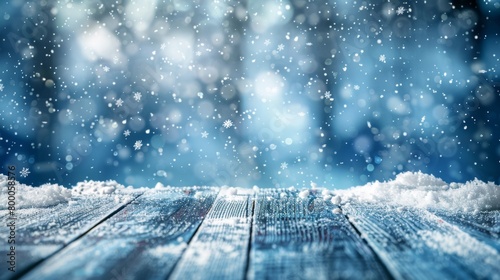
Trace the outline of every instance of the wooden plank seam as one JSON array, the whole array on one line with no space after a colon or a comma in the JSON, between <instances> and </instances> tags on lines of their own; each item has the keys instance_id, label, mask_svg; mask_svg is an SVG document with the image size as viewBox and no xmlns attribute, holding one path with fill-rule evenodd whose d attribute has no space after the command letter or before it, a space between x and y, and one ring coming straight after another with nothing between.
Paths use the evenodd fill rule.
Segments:
<instances>
[{"instance_id":1,"label":"wooden plank seam","mask_svg":"<svg viewBox=\"0 0 500 280\"><path fill-rule=\"evenodd\" d=\"M10 279L16 280L21 278L35 268L56 255L70 245L84 236L89 232L119 212L134 201L144 193L140 193L128 202L120 206L114 210L90 227L85 231L75 237L58 249L44 258L32 264L21 271L15 276Z\"/></svg>"},{"instance_id":2,"label":"wooden plank seam","mask_svg":"<svg viewBox=\"0 0 500 280\"><path fill-rule=\"evenodd\" d=\"M372 253L375 258L381 265L381 269L383 269L387 276L391 278L392 279L402 279L401 275L395 274L393 272L388 266L387 260L376 251L373 247L371 242L362 234L361 229L356 226L352 219L344 210L341 205L337 205L337 206L341 211L341 212L353 230L367 246Z\"/></svg>"},{"instance_id":3,"label":"wooden plank seam","mask_svg":"<svg viewBox=\"0 0 500 280\"><path fill-rule=\"evenodd\" d=\"M186 242L187 245L185 249L184 248L184 252L189 248L193 241L195 237L198 233L204 221L206 220L207 216L206 214L197 226L193 233ZM166 278L166 279L170 279L175 270L176 270L181 259L180 257L173 266ZM210 212L214 206L215 202L211 205L209 212ZM219 191L216 196L219 196L220 192L220 189Z\"/></svg>"},{"instance_id":4,"label":"wooden plank seam","mask_svg":"<svg viewBox=\"0 0 500 280\"><path fill-rule=\"evenodd\" d=\"M252 193L251 205L250 222L250 237L248 240L247 255L245 269L244 273L245 277L245 280L248 279L248 275L250 268L250 262L251 252L253 241L254 220L255 210L256 196L256 192Z\"/></svg>"}]
</instances>

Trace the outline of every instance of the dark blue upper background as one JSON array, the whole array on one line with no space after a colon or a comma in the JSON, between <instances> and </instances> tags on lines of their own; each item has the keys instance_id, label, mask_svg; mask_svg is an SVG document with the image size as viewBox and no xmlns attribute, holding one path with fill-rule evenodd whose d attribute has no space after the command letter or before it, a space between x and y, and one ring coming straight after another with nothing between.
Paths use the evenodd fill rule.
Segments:
<instances>
[{"instance_id":1,"label":"dark blue upper background","mask_svg":"<svg viewBox=\"0 0 500 280\"><path fill-rule=\"evenodd\" d=\"M152 186L157 182L173 185L222 185L274 187L303 186L312 181L327 187L342 188L375 180L391 179L398 172L422 170L448 181L483 180L500 182L499 87L500 1L386 1L352 2L288 0L276 1L86 1L49 1L11 1L1 4L0 79L0 160L5 171L8 164L30 170L26 177L19 177L21 182L35 185L50 182L71 186L79 181L113 179L124 184Z\"/></svg>"}]
</instances>

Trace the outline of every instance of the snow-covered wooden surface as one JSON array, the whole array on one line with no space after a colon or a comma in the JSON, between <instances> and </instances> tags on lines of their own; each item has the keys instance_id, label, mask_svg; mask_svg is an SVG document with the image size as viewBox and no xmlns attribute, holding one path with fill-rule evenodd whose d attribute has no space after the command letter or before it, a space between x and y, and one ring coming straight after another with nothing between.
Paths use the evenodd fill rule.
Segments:
<instances>
[{"instance_id":1,"label":"snow-covered wooden surface","mask_svg":"<svg viewBox=\"0 0 500 280\"><path fill-rule=\"evenodd\" d=\"M43 208L29 208L16 210L16 236L15 251L17 260L15 273L10 272L5 267L0 274L0 279L7 279L16 277L20 274L31 269L42 261L53 255L69 244L77 240L85 234L96 225L117 213L122 207L137 195L115 195L113 196L84 196L74 197L72 203L62 203L51 207ZM0 227L1 237L0 244L2 249L7 248L13 244L7 244L8 228L4 226ZM8 210L0 210L0 220L2 225L8 225ZM4 255L3 249L1 254Z\"/></svg>"},{"instance_id":2,"label":"snow-covered wooden surface","mask_svg":"<svg viewBox=\"0 0 500 280\"><path fill-rule=\"evenodd\" d=\"M113 196L76 197L71 204L63 203L51 207L18 210L19 227L18 232L17 273L13 274L4 267L0 273L0 279L141 279L500 279L500 211L459 212L431 211L417 208L376 205L368 203L341 203L318 190L262 189L258 191L220 188L167 188L149 190L131 195L126 199L117 199ZM2 256L7 245L5 227L2 227ZM6 214L1 212L3 224Z\"/></svg>"},{"instance_id":3,"label":"snow-covered wooden surface","mask_svg":"<svg viewBox=\"0 0 500 280\"><path fill-rule=\"evenodd\" d=\"M372 252L341 213L332 213L339 208L328 200L325 201L320 193L312 192L302 198L297 196L297 191L281 190L265 190L256 195L250 263L248 274L250 279L336 279L340 278L349 279L385 279L389 277Z\"/></svg>"}]
</instances>

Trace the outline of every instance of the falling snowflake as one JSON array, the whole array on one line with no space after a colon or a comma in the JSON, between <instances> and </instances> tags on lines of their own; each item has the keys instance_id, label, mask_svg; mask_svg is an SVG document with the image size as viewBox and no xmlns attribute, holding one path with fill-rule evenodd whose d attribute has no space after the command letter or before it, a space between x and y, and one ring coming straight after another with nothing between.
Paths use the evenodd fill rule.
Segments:
<instances>
[{"instance_id":1,"label":"falling snowflake","mask_svg":"<svg viewBox=\"0 0 500 280\"><path fill-rule=\"evenodd\" d=\"M233 123L232 121L228 119L229 120L224 121L223 125L224 129L225 127L226 129L231 127L232 125L233 127Z\"/></svg>"},{"instance_id":2,"label":"falling snowflake","mask_svg":"<svg viewBox=\"0 0 500 280\"><path fill-rule=\"evenodd\" d=\"M201 51L196 51L195 55L197 56L201 56L202 52L201 54Z\"/></svg>"},{"instance_id":3,"label":"falling snowflake","mask_svg":"<svg viewBox=\"0 0 500 280\"><path fill-rule=\"evenodd\" d=\"M143 147L142 140L137 140L133 146L135 150L137 150L141 149L142 145Z\"/></svg>"},{"instance_id":4,"label":"falling snowflake","mask_svg":"<svg viewBox=\"0 0 500 280\"><path fill-rule=\"evenodd\" d=\"M267 46L271 44L269 43L271 43L269 39L267 39L264 41L264 45Z\"/></svg>"},{"instance_id":5,"label":"falling snowflake","mask_svg":"<svg viewBox=\"0 0 500 280\"><path fill-rule=\"evenodd\" d=\"M29 169L24 167L20 172L20 176L24 178L26 178L30 173Z\"/></svg>"},{"instance_id":6,"label":"falling snowflake","mask_svg":"<svg viewBox=\"0 0 500 280\"><path fill-rule=\"evenodd\" d=\"M0 92L4 90L4 85L2 84L0 84Z\"/></svg>"},{"instance_id":7,"label":"falling snowflake","mask_svg":"<svg viewBox=\"0 0 500 280\"><path fill-rule=\"evenodd\" d=\"M285 47L284 44L280 44L279 46L278 44L277 50L279 51L283 51Z\"/></svg>"},{"instance_id":8,"label":"falling snowflake","mask_svg":"<svg viewBox=\"0 0 500 280\"><path fill-rule=\"evenodd\" d=\"M284 162L282 162L280 166L281 169L284 170L288 168L288 163Z\"/></svg>"},{"instance_id":9,"label":"falling snowflake","mask_svg":"<svg viewBox=\"0 0 500 280\"><path fill-rule=\"evenodd\" d=\"M124 131L123 134L125 137L131 136L129 135L131 134L130 129L129 131L128 129Z\"/></svg>"},{"instance_id":10,"label":"falling snowflake","mask_svg":"<svg viewBox=\"0 0 500 280\"><path fill-rule=\"evenodd\" d=\"M162 43L160 47L162 50L166 48L166 44L164 43Z\"/></svg>"},{"instance_id":11,"label":"falling snowflake","mask_svg":"<svg viewBox=\"0 0 500 280\"><path fill-rule=\"evenodd\" d=\"M201 133L202 138L207 138L209 134L208 132L204 131Z\"/></svg>"},{"instance_id":12,"label":"falling snowflake","mask_svg":"<svg viewBox=\"0 0 500 280\"><path fill-rule=\"evenodd\" d=\"M405 8L402 6L401 6L397 8L396 13L397 15L401 15L405 12Z\"/></svg>"},{"instance_id":13,"label":"falling snowflake","mask_svg":"<svg viewBox=\"0 0 500 280\"><path fill-rule=\"evenodd\" d=\"M354 90L359 90L360 88L360 86L358 85L354 85L353 89L354 87Z\"/></svg>"},{"instance_id":14,"label":"falling snowflake","mask_svg":"<svg viewBox=\"0 0 500 280\"><path fill-rule=\"evenodd\" d=\"M379 56L379 61L385 63L386 63L386 56L382 54L382 55Z\"/></svg>"},{"instance_id":15,"label":"falling snowflake","mask_svg":"<svg viewBox=\"0 0 500 280\"><path fill-rule=\"evenodd\" d=\"M333 96L332 95L330 91L326 91L324 94L324 98L329 99Z\"/></svg>"},{"instance_id":16,"label":"falling snowflake","mask_svg":"<svg viewBox=\"0 0 500 280\"><path fill-rule=\"evenodd\" d=\"M103 68L104 72L109 72L110 70L111 69L107 66L104 66Z\"/></svg>"},{"instance_id":17,"label":"falling snowflake","mask_svg":"<svg viewBox=\"0 0 500 280\"><path fill-rule=\"evenodd\" d=\"M140 92L135 92L133 97L138 103L141 99L142 95Z\"/></svg>"},{"instance_id":18,"label":"falling snowflake","mask_svg":"<svg viewBox=\"0 0 500 280\"><path fill-rule=\"evenodd\" d=\"M120 98L116 100L115 104L117 107L121 107L123 105L124 101Z\"/></svg>"}]
</instances>

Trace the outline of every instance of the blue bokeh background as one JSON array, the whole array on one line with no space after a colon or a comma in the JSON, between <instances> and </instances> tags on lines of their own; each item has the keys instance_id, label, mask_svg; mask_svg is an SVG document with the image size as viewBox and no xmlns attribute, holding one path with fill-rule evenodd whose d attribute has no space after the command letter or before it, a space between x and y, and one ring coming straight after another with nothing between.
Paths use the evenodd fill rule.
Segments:
<instances>
[{"instance_id":1,"label":"blue bokeh background","mask_svg":"<svg viewBox=\"0 0 500 280\"><path fill-rule=\"evenodd\" d=\"M0 159L4 168L10 164L29 170L20 182L36 185L49 182L70 186L79 181L113 179L127 185L152 187L158 182L168 185L221 185L273 187L308 186L311 181L329 188L344 188L376 180L386 180L403 171L422 171L450 181L465 181L475 178L500 183L500 148L499 35L500 1L389 1L352 2L288 0L274 1L72 1L14 1L1 3L0 80Z\"/></svg>"}]
</instances>

